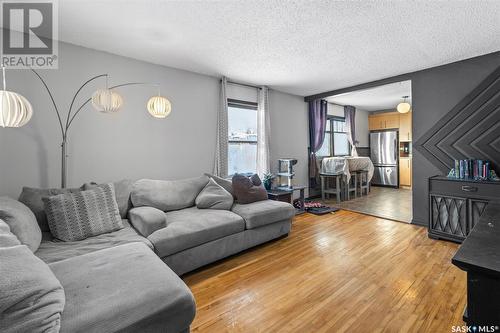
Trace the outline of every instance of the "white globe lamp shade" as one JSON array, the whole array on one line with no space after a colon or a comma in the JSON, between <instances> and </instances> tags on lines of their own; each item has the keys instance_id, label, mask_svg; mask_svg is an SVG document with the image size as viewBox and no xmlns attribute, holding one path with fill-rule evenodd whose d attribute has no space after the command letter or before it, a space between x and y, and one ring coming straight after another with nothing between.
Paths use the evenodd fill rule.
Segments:
<instances>
[{"instance_id":1,"label":"white globe lamp shade","mask_svg":"<svg viewBox=\"0 0 500 333\"><path fill-rule=\"evenodd\" d=\"M171 112L171 105L170 101L166 98L161 96L155 96L150 98L147 104L147 109L148 111L151 115L152 116L156 118L166 118Z\"/></svg>"},{"instance_id":2,"label":"white globe lamp shade","mask_svg":"<svg viewBox=\"0 0 500 333\"><path fill-rule=\"evenodd\" d=\"M411 107L411 105L407 102L402 102L397 105L397 111L400 113L408 113L410 111Z\"/></svg>"},{"instance_id":3,"label":"white globe lamp shade","mask_svg":"<svg viewBox=\"0 0 500 333\"><path fill-rule=\"evenodd\" d=\"M19 94L9 91L4 90L0 90L0 127L20 127L24 125L31 119L33 112L32 106L27 99L23 96Z\"/></svg>"},{"instance_id":4,"label":"white globe lamp shade","mask_svg":"<svg viewBox=\"0 0 500 333\"><path fill-rule=\"evenodd\" d=\"M119 111L119 110L123 103L122 97L116 92L110 89L100 89L93 94L92 99L92 104L96 110L105 113L113 113Z\"/></svg>"}]
</instances>

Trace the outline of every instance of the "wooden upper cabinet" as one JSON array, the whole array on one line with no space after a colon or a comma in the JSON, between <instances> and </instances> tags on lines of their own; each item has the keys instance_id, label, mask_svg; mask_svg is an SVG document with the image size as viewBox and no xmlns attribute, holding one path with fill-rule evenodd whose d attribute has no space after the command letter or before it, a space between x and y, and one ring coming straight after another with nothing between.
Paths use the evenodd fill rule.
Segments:
<instances>
[{"instance_id":1,"label":"wooden upper cabinet","mask_svg":"<svg viewBox=\"0 0 500 333\"><path fill-rule=\"evenodd\" d=\"M385 128L388 129L395 129L399 128L400 124L400 120L399 118L400 114L398 113L387 113L384 118L385 124Z\"/></svg>"},{"instance_id":2,"label":"wooden upper cabinet","mask_svg":"<svg viewBox=\"0 0 500 333\"><path fill-rule=\"evenodd\" d=\"M399 128L400 124L399 113L395 112L391 112L389 113L384 113L369 115L369 130L378 130L391 129L395 129Z\"/></svg>"},{"instance_id":3,"label":"wooden upper cabinet","mask_svg":"<svg viewBox=\"0 0 500 333\"><path fill-rule=\"evenodd\" d=\"M369 115L369 130L379 130L384 129L384 122L383 117L376 115Z\"/></svg>"},{"instance_id":4,"label":"wooden upper cabinet","mask_svg":"<svg viewBox=\"0 0 500 333\"><path fill-rule=\"evenodd\" d=\"M409 112L404 114L400 114L399 139L401 141L412 141L412 114L413 113Z\"/></svg>"}]
</instances>

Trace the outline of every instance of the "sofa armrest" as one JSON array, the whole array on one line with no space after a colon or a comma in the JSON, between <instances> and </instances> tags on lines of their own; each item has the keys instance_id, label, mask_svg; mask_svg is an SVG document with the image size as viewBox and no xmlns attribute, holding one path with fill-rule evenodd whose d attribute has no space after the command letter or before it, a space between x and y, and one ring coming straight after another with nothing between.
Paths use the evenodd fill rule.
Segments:
<instances>
[{"instance_id":1,"label":"sofa armrest","mask_svg":"<svg viewBox=\"0 0 500 333\"><path fill-rule=\"evenodd\" d=\"M140 232L144 237L147 237L154 232L162 228L166 227L166 216L164 212L156 208L144 206L134 208L129 211L129 220L136 230Z\"/></svg>"}]
</instances>

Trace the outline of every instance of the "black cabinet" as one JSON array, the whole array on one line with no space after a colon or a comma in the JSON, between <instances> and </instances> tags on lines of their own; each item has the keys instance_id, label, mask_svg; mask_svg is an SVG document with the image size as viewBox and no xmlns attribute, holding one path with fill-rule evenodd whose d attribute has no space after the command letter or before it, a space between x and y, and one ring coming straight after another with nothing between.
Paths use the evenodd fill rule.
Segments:
<instances>
[{"instance_id":1,"label":"black cabinet","mask_svg":"<svg viewBox=\"0 0 500 333\"><path fill-rule=\"evenodd\" d=\"M500 192L500 182L484 181L477 181L452 179L441 176L436 176L429 179L429 220L428 229L429 237L439 239L444 239L461 242L466 238L485 210L490 201L498 199Z\"/></svg>"},{"instance_id":2,"label":"black cabinet","mask_svg":"<svg viewBox=\"0 0 500 333\"><path fill-rule=\"evenodd\" d=\"M467 272L467 307L464 315L464 319L468 326L483 326L492 327L500 325L500 206L497 202L491 201L483 211L474 228L462 244L452 260L453 264ZM476 208L480 209L484 206L484 202L480 202ZM492 332L495 330L491 329L482 332Z\"/></svg>"}]
</instances>

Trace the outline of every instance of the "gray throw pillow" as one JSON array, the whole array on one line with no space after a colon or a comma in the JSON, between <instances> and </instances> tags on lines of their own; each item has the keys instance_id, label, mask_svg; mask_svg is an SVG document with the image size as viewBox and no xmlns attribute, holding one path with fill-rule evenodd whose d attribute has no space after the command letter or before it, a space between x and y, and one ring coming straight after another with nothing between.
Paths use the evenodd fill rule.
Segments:
<instances>
[{"instance_id":1,"label":"gray throw pillow","mask_svg":"<svg viewBox=\"0 0 500 333\"><path fill-rule=\"evenodd\" d=\"M0 219L0 247L9 247L21 244L18 239L10 230L10 228L8 224L4 221Z\"/></svg>"},{"instance_id":2,"label":"gray throw pillow","mask_svg":"<svg viewBox=\"0 0 500 333\"><path fill-rule=\"evenodd\" d=\"M124 227L119 213L118 206L115 199L113 184L109 184L101 185L90 190L82 191L75 193L69 193L43 198L49 226L51 232L54 237L64 241L76 241L121 229Z\"/></svg>"},{"instance_id":3,"label":"gray throw pillow","mask_svg":"<svg viewBox=\"0 0 500 333\"><path fill-rule=\"evenodd\" d=\"M124 179L122 180L113 182L116 200L119 210L121 218L123 219L127 218L127 213L132 207L132 203L130 198L134 182L136 181L128 179ZM82 186L84 190L89 190L103 184L98 184L94 182L86 183Z\"/></svg>"},{"instance_id":4,"label":"gray throw pillow","mask_svg":"<svg viewBox=\"0 0 500 333\"><path fill-rule=\"evenodd\" d=\"M215 181L213 178L210 178L208 183L196 198L195 202L197 207L201 209L211 209L230 210L233 204L234 199L232 195Z\"/></svg>"},{"instance_id":5,"label":"gray throw pillow","mask_svg":"<svg viewBox=\"0 0 500 333\"><path fill-rule=\"evenodd\" d=\"M0 246L0 332L8 333L21 332L60 332L61 317L65 303L65 294L61 284L47 264L33 254L26 245Z\"/></svg>"},{"instance_id":6,"label":"gray throw pillow","mask_svg":"<svg viewBox=\"0 0 500 333\"><path fill-rule=\"evenodd\" d=\"M18 200L27 206L34 214L39 225L41 230L45 232L50 231L47 221L44 205L42 198L56 195L64 193L74 193L83 190L83 186L79 188L64 188L66 189L58 188L51 188L47 189L37 188L23 187L23 188Z\"/></svg>"},{"instance_id":7,"label":"gray throw pillow","mask_svg":"<svg viewBox=\"0 0 500 333\"><path fill-rule=\"evenodd\" d=\"M213 178L216 183L221 186L232 195L233 195L232 182L231 180L223 178L213 175L206 173L205 174L205 175L211 178Z\"/></svg>"},{"instance_id":8,"label":"gray throw pillow","mask_svg":"<svg viewBox=\"0 0 500 333\"><path fill-rule=\"evenodd\" d=\"M264 188L260 179L256 174L251 177L250 178L244 175L239 174L235 174L232 179L233 194L236 198L236 202L242 204L246 204L269 199L266 189Z\"/></svg>"},{"instance_id":9,"label":"gray throw pillow","mask_svg":"<svg viewBox=\"0 0 500 333\"><path fill-rule=\"evenodd\" d=\"M16 200L6 197L0 197L0 218L8 224L11 232L16 235L20 242L26 245L34 252L37 250L41 242L42 234L35 217L32 211L27 206Z\"/></svg>"}]
</instances>

